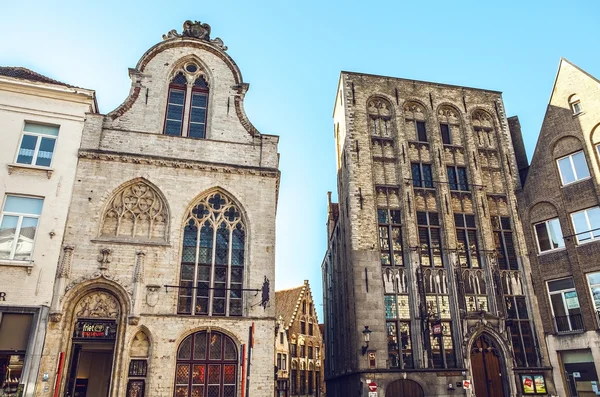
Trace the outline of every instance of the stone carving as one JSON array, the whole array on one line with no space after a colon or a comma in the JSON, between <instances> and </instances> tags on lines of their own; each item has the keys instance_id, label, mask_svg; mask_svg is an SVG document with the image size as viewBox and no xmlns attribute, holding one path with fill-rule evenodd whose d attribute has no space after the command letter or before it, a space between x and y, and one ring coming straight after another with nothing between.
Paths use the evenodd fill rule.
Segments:
<instances>
[{"instance_id":1,"label":"stone carving","mask_svg":"<svg viewBox=\"0 0 600 397\"><path fill-rule=\"evenodd\" d=\"M111 262L110 257L111 253L111 249L105 248L104 248L100 250L100 254L97 259L100 264L99 267L100 270L107 270L108 268L108 264Z\"/></svg>"},{"instance_id":2,"label":"stone carving","mask_svg":"<svg viewBox=\"0 0 600 397\"><path fill-rule=\"evenodd\" d=\"M77 285L87 281L103 278L106 280L112 281L122 286L126 292L130 295L132 295L132 286L121 281L119 277L113 275L107 270L100 270L91 274L85 275L78 278L74 280L65 287L65 293L72 289Z\"/></svg>"},{"instance_id":3,"label":"stone carving","mask_svg":"<svg viewBox=\"0 0 600 397\"><path fill-rule=\"evenodd\" d=\"M74 247L70 245L65 245L63 248L63 256L57 270L57 274L58 278L68 278L70 274L72 261L72 256Z\"/></svg>"},{"instance_id":4,"label":"stone carving","mask_svg":"<svg viewBox=\"0 0 600 397\"><path fill-rule=\"evenodd\" d=\"M139 331L135 336L132 343L130 350L130 357L149 357L149 352L150 344L147 335L143 331Z\"/></svg>"},{"instance_id":5,"label":"stone carving","mask_svg":"<svg viewBox=\"0 0 600 397\"><path fill-rule=\"evenodd\" d=\"M183 23L182 34L177 33L176 29L173 29L166 34L163 34L162 38L165 40L182 37L189 38L194 38L202 40L208 42L225 51L227 48L223 42L220 38L210 39L211 28L209 24L196 21L187 20Z\"/></svg>"},{"instance_id":6,"label":"stone carving","mask_svg":"<svg viewBox=\"0 0 600 397\"><path fill-rule=\"evenodd\" d=\"M407 102L404 106L404 111L406 112L417 113L421 113L421 114L425 113L425 110L423 106L416 102Z\"/></svg>"},{"instance_id":7,"label":"stone carving","mask_svg":"<svg viewBox=\"0 0 600 397\"><path fill-rule=\"evenodd\" d=\"M158 290L161 288L160 285L147 285L146 288L147 291L146 296L146 302L148 306L153 307L157 304L159 299L159 295Z\"/></svg>"},{"instance_id":8,"label":"stone carving","mask_svg":"<svg viewBox=\"0 0 600 397\"><path fill-rule=\"evenodd\" d=\"M120 189L110 200L104 215L100 235L107 236L167 241L168 212L166 204L159 193L152 187L144 181L137 181Z\"/></svg>"},{"instance_id":9,"label":"stone carving","mask_svg":"<svg viewBox=\"0 0 600 397\"><path fill-rule=\"evenodd\" d=\"M143 282L144 278L145 257L146 255L144 251L137 251L136 254L136 262L134 270L133 281L133 283L139 283Z\"/></svg>"},{"instance_id":10,"label":"stone carving","mask_svg":"<svg viewBox=\"0 0 600 397\"><path fill-rule=\"evenodd\" d=\"M458 117L457 113L455 109L449 106L445 105L444 105L439 108L438 113L439 117L444 117L450 119L455 119Z\"/></svg>"},{"instance_id":11,"label":"stone carving","mask_svg":"<svg viewBox=\"0 0 600 397\"><path fill-rule=\"evenodd\" d=\"M386 100L379 98L374 98L369 101L367 108L369 115L379 117L391 117L391 104Z\"/></svg>"},{"instance_id":12,"label":"stone carving","mask_svg":"<svg viewBox=\"0 0 600 397\"><path fill-rule=\"evenodd\" d=\"M77 318L118 318L120 313L119 304L115 297L108 293L100 291L101 292L94 292L87 295L78 302L75 308L75 314Z\"/></svg>"}]
</instances>

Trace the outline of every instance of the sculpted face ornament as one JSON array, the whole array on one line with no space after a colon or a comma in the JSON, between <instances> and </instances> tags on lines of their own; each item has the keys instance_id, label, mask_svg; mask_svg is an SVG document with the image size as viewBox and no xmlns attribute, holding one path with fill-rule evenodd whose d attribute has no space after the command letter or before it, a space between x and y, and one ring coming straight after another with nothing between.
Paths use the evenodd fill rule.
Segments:
<instances>
[{"instance_id":1,"label":"sculpted face ornament","mask_svg":"<svg viewBox=\"0 0 600 397\"><path fill-rule=\"evenodd\" d=\"M163 40L167 40L175 38L193 38L202 40L214 45L219 48L225 51L228 49L224 46L223 42L220 38L210 39L211 28L209 24L196 21L186 20L183 25L182 31L181 35L174 29L170 31L162 36Z\"/></svg>"}]
</instances>

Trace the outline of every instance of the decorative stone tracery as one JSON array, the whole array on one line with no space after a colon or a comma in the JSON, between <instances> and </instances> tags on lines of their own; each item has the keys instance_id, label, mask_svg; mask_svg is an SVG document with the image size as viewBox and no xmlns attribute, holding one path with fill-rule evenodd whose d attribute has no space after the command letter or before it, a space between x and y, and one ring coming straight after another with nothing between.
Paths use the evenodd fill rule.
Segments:
<instances>
[{"instance_id":1,"label":"decorative stone tracery","mask_svg":"<svg viewBox=\"0 0 600 397\"><path fill-rule=\"evenodd\" d=\"M113 295L103 291L96 291L98 292L93 292L87 295L78 302L75 308L75 316L79 318L112 318L116 319L119 317L120 313L119 303Z\"/></svg>"},{"instance_id":2,"label":"decorative stone tracery","mask_svg":"<svg viewBox=\"0 0 600 397\"><path fill-rule=\"evenodd\" d=\"M166 203L157 190L143 180L138 180L123 187L116 192L109 201L104 214L100 233L101 237L109 237L130 238L150 240L167 241L167 236L169 215Z\"/></svg>"}]
</instances>

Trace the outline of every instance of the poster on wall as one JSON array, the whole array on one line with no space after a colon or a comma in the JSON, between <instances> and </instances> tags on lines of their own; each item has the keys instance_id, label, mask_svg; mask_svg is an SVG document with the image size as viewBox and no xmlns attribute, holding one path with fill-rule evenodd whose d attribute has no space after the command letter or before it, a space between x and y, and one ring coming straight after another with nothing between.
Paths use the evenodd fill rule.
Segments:
<instances>
[{"instance_id":1,"label":"poster on wall","mask_svg":"<svg viewBox=\"0 0 600 397\"><path fill-rule=\"evenodd\" d=\"M579 304L576 290L571 292L567 292L564 294L566 303L568 309L577 309L580 307Z\"/></svg>"},{"instance_id":2,"label":"poster on wall","mask_svg":"<svg viewBox=\"0 0 600 397\"><path fill-rule=\"evenodd\" d=\"M545 379L543 375L521 375L522 386L523 390L523 394L546 394L547 392L546 388Z\"/></svg>"}]
</instances>

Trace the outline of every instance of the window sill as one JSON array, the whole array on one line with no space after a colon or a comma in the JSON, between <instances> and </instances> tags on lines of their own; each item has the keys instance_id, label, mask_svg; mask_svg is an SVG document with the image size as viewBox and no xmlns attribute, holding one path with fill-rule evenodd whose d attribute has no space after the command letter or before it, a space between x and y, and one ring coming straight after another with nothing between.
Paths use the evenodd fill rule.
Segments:
<instances>
[{"instance_id":1,"label":"window sill","mask_svg":"<svg viewBox=\"0 0 600 397\"><path fill-rule=\"evenodd\" d=\"M580 182L586 181L591 179L591 176L590 176L570 182L566 184L562 184L561 187L562 188L569 186L575 185L576 184Z\"/></svg>"},{"instance_id":2,"label":"window sill","mask_svg":"<svg viewBox=\"0 0 600 397\"><path fill-rule=\"evenodd\" d=\"M572 114L572 118L575 118L580 116L586 113L584 112L586 111L580 111L580 112Z\"/></svg>"},{"instance_id":3,"label":"window sill","mask_svg":"<svg viewBox=\"0 0 600 397\"><path fill-rule=\"evenodd\" d=\"M582 334L586 332L586 330L584 329L582 330L575 330L556 332L553 334L556 336L560 336L571 335Z\"/></svg>"},{"instance_id":4,"label":"window sill","mask_svg":"<svg viewBox=\"0 0 600 397\"><path fill-rule=\"evenodd\" d=\"M21 267L26 268L28 274L31 274L34 263L32 260L24 261L5 259L0 259L0 266L15 267Z\"/></svg>"},{"instance_id":5,"label":"window sill","mask_svg":"<svg viewBox=\"0 0 600 397\"><path fill-rule=\"evenodd\" d=\"M558 252L565 251L566 249L566 247L562 247L560 248L559 248L548 250L538 253L538 257Z\"/></svg>"},{"instance_id":6,"label":"window sill","mask_svg":"<svg viewBox=\"0 0 600 397\"><path fill-rule=\"evenodd\" d=\"M27 170L29 170L33 172L44 172L47 174L47 178L50 179L54 171L52 168L33 165L24 164L16 163L12 163L7 165L8 169L8 174L10 175L16 170L22 169Z\"/></svg>"},{"instance_id":7,"label":"window sill","mask_svg":"<svg viewBox=\"0 0 600 397\"><path fill-rule=\"evenodd\" d=\"M595 242L600 241L600 237L596 237L582 242L576 241L576 247L579 247L587 245Z\"/></svg>"}]
</instances>

